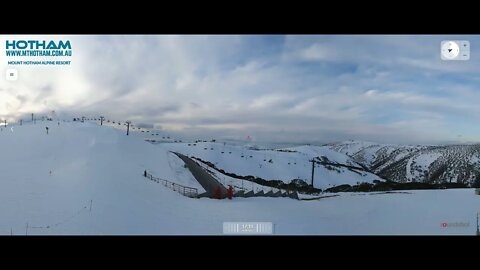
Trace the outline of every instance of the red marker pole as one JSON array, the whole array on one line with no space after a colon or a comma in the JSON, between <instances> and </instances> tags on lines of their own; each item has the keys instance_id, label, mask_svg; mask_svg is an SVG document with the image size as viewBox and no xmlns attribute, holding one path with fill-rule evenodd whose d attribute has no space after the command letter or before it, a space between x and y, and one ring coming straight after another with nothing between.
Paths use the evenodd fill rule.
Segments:
<instances>
[{"instance_id":1,"label":"red marker pole","mask_svg":"<svg viewBox=\"0 0 480 270\"><path fill-rule=\"evenodd\" d=\"M230 184L227 192L227 196L229 200L230 199L231 200L233 196L233 190L231 185Z\"/></svg>"}]
</instances>

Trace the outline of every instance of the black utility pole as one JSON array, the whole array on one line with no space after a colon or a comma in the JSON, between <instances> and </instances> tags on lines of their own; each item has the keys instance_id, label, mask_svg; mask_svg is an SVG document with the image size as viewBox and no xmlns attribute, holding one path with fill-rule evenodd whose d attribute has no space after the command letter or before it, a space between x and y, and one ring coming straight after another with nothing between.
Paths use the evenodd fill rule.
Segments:
<instances>
[{"instance_id":1,"label":"black utility pole","mask_svg":"<svg viewBox=\"0 0 480 270\"><path fill-rule=\"evenodd\" d=\"M5 128L7 126L7 122L5 118L4 123Z\"/></svg>"},{"instance_id":2,"label":"black utility pole","mask_svg":"<svg viewBox=\"0 0 480 270\"><path fill-rule=\"evenodd\" d=\"M128 137L129 133L129 129L131 122L129 121L126 122L127 126L127 134L126 134Z\"/></svg>"},{"instance_id":3,"label":"black utility pole","mask_svg":"<svg viewBox=\"0 0 480 270\"><path fill-rule=\"evenodd\" d=\"M103 125L103 122L105 118L102 116L100 116L101 126Z\"/></svg>"},{"instance_id":4,"label":"black utility pole","mask_svg":"<svg viewBox=\"0 0 480 270\"><path fill-rule=\"evenodd\" d=\"M309 161L312 162L312 166L311 181L311 186L313 189L314 177L315 162L316 161L312 159L312 160Z\"/></svg>"},{"instance_id":5,"label":"black utility pole","mask_svg":"<svg viewBox=\"0 0 480 270\"><path fill-rule=\"evenodd\" d=\"M21 118L20 123L21 126L23 121L23 120Z\"/></svg>"},{"instance_id":6,"label":"black utility pole","mask_svg":"<svg viewBox=\"0 0 480 270\"><path fill-rule=\"evenodd\" d=\"M477 213L477 236L480 236L479 221L479 213Z\"/></svg>"},{"instance_id":7,"label":"black utility pole","mask_svg":"<svg viewBox=\"0 0 480 270\"><path fill-rule=\"evenodd\" d=\"M34 114L32 112L31 117L33 123L34 120Z\"/></svg>"}]
</instances>

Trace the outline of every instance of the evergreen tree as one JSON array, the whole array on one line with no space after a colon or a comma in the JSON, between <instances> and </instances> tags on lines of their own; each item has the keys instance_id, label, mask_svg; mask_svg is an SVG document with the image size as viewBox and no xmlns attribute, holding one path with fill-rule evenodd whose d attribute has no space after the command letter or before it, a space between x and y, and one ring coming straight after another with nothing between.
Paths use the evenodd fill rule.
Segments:
<instances>
[{"instance_id":1,"label":"evergreen tree","mask_svg":"<svg viewBox=\"0 0 480 270\"><path fill-rule=\"evenodd\" d=\"M478 174L477 173L476 178L473 183L473 187L476 188L480 188L480 174Z\"/></svg>"}]
</instances>

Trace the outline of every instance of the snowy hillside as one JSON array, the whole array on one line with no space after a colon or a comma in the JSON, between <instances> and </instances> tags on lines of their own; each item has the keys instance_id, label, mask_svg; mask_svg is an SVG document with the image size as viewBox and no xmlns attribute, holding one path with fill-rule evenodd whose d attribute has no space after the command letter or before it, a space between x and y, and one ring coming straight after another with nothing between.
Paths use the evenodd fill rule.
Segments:
<instances>
[{"instance_id":1,"label":"snowy hillside","mask_svg":"<svg viewBox=\"0 0 480 270\"><path fill-rule=\"evenodd\" d=\"M301 179L310 185L311 181L311 172L312 164L310 160L319 157L318 161L327 161L330 165L317 164L314 176L314 186L322 189L343 184L354 184L364 182L370 182L383 179L369 172L362 169L353 169L341 165L360 167L360 165L351 158L341 153L332 150L327 147L313 146L303 146L273 150L257 150L247 146L230 145L221 143L205 142L198 143L167 143L157 145L158 147L195 157L205 161L211 162L217 168L241 176L253 176L262 178L266 180L281 180L287 184L294 179Z\"/></svg>"},{"instance_id":2,"label":"snowy hillside","mask_svg":"<svg viewBox=\"0 0 480 270\"><path fill-rule=\"evenodd\" d=\"M341 153L343 153L349 156L353 156L360 151L370 148L371 149L377 149L383 146L372 142L358 141L351 140L349 141L343 141L343 142L327 144L331 149ZM365 155L365 162L368 162L374 156L369 155Z\"/></svg>"},{"instance_id":3,"label":"snowy hillside","mask_svg":"<svg viewBox=\"0 0 480 270\"><path fill-rule=\"evenodd\" d=\"M423 148L422 146L399 145L387 144L380 144L371 142L367 142L350 140L341 142L327 144L326 146L335 151L346 154L351 157L356 161L369 167L374 168L378 167L378 161L382 160L390 162L394 162L404 157L405 154ZM385 165L384 161L381 165Z\"/></svg>"},{"instance_id":4,"label":"snowy hillside","mask_svg":"<svg viewBox=\"0 0 480 270\"><path fill-rule=\"evenodd\" d=\"M387 145L367 143L365 144L355 141L344 142L328 144L327 146L334 150L347 154L353 158L354 160L367 166L378 175L386 179L399 182L423 182L438 183L447 182L472 184L476 181L480 181L480 145L457 145L435 146L417 146Z\"/></svg>"},{"instance_id":5,"label":"snowy hillside","mask_svg":"<svg viewBox=\"0 0 480 270\"><path fill-rule=\"evenodd\" d=\"M202 192L202 188L189 172L183 166L183 162L171 153L153 148L151 144L125 136L123 132L89 123L76 123L37 121L36 125L30 124L8 126L0 130L0 166L2 174L0 185L0 234L25 232L26 223L28 223L32 233L69 232L67 227L59 226L65 222L73 222L80 221L90 214L90 201L92 201L92 214L99 222L88 226L96 226L97 233L116 233L108 229L114 223L121 222L113 226L119 229L130 226L134 228L148 226L134 220L135 216L143 220L142 215L157 216L154 212L141 213L148 205L155 202L154 197L165 196L181 201L188 199L155 183L146 181L142 174L145 169L155 176L189 186L197 188ZM75 232L82 233L83 224L77 226ZM50 134L45 134L48 125Z\"/></svg>"},{"instance_id":6,"label":"snowy hillside","mask_svg":"<svg viewBox=\"0 0 480 270\"><path fill-rule=\"evenodd\" d=\"M176 156L168 152L166 148L188 148L179 144L152 145L136 137L127 137L123 131L87 123L44 122L38 121L36 125L9 126L0 130L0 235L80 234L222 234L223 222L248 221L273 222L275 234L357 235L362 234L436 234L441 235L458 234L475 235L475 215L480 206L480 196L474 194L473 189L419 191L388 193L341 193L334 197L305 201L293 200L289 198L235 198L231 200L194 199L185 197L161 185L148 180L141 175L145 169L157 176L200 188ZM269 156L284 167L288 166L288 160L298 164L309 155L324 154L333 160L354 164L345 156L331 153L323 148L299 147L297 152L283 152L271 151L254 153L243 149L244 155L251 154L250 160ZM237 185L251 185L256 189L265 188L258 185L225 178L226 183ZM224 148L228 151L241 155L241 148ZM249 164L237 159L243 167ZM45 126L49 126L49 135L46 134ZM208 144L213 148L220 144ZM215 150L209 150L213 158Z\"/></svg>"}]
</instances>

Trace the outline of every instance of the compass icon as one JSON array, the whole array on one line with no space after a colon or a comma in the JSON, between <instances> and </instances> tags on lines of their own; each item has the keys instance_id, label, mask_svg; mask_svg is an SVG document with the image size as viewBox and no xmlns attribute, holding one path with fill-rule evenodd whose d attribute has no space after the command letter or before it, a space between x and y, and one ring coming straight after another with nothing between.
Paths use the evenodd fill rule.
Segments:
<instances>
[{"instance_id":1,"label":"compass icon","mask_svg":"<svg viewBox=\"0 0 480 270\"><path fill-rule=\"evenodd\" d=\"M459 55L460 51L459 45L454 41L448 41L444 43L443 43L441 47L441 53L444 58L449 59L453 59L457 57Z\"/></svg>"},{"instance_id":2,"label":"compass icon","mask_svg":"<svg viewBox=\"0 0 480 270\"><path fill-rule=\"evenodd\" d=\"M469 41L463 41L447 40L441 42L441 59L444 60L469 60L470 56L470 45Z\"/></svg>"}]
</instances>

